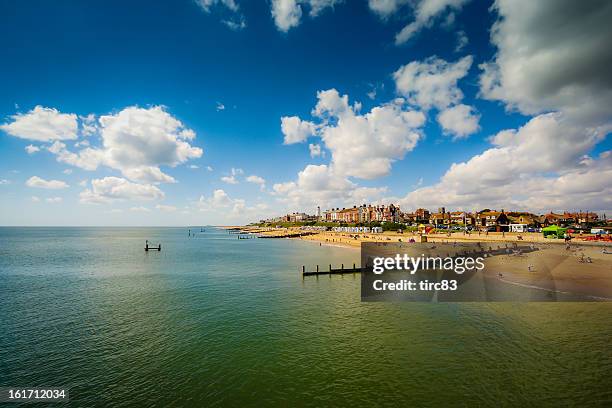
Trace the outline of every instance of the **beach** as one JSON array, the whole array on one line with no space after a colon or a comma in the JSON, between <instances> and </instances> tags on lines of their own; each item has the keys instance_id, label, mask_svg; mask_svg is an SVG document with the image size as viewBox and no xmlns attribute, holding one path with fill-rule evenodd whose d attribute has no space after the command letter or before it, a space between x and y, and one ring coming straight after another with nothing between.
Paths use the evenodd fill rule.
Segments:
<instances>
[{"instance_id":1,"label":"beach","mask_svg":"<svg viewBox=\"0 0 612 408\"><path fill-rule=\"evenodd\" d=\"M544 238L541 233L489 232L472 232L468 234L461 232L420 234L416 232L400 232L387 231L380 233L360 233L325 231L317 231L303 230L298 227L288 228L264 228L248 226L232 226L222 228L235 229L267 237L276 237L281 238L289 236L292 238L350 247L360 247L362 242L408 242L412 239L419 243L422 236L426 237L427 242L439 242L443 243L462 242L534 243L555 244L565 244L562 239L554 239ZM585 238L593 235L575 236L571 242L573 245L590 246L607 246L612 252L612 242L585 241ZM294 236L301 233L305 235L299 236Z\"/></svg>"}]
</instances>

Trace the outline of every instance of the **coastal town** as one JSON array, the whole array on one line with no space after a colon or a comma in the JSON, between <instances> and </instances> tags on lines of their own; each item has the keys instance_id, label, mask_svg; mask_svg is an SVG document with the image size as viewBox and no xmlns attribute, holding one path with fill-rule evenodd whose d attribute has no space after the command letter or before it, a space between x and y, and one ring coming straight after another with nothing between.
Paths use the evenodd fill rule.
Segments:
<instances>
[{"instance_id":1,"label":"coastal town","mask_svg":"<svg viewBox=\"0 0 612 408\"><path fill-rule=\"evenodd\" d=\"M347 227L379 227L385 230L398 230L403 226L408 229L418 227L442 230L501 232L539 232L543 228L551 226L570 228L578 232L590 232L594 230L603 233L609 232L612 225L611 220L607 219L605 214L600 214L590 211L567 211L556 213L551 211L544 214L535 214L528 212L487 209L468 211L450 211L443 207L437 208L436 212L423 208L419 208L413 211L402 211L399 205L362 205L345 208L333 208L322 211L318 206L315 214L311 215L301 212L296 212L273 218L259 221L259 225L276 226L315 226L332 228L340 226Z\"/></svg>"}]
</instances>

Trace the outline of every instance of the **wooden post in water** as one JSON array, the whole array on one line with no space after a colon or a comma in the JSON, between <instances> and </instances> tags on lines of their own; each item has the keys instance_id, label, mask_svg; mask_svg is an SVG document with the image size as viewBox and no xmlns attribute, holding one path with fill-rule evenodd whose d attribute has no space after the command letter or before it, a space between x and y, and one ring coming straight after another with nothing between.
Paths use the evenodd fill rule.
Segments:
<instances>
[{"instance_id":1,"label":"wooden post in water","mask_svg":"<svg viewBox=\"0 0 612 408\"><path fill-rule=\"evenodd\" d=\"M319 270L319 265L316 265L316 271L318 274Z\"/></svg>"},{"instance_id":2,"label":"wooden post in water","mask_svg":"<svg viewBox=\"0 0 612 408\"><path fill-rule=\"evenodd\" d=\"M302 269L302 274L304 277L305 271L305 267L303 264Z\"/></svg>"}]
</instances>

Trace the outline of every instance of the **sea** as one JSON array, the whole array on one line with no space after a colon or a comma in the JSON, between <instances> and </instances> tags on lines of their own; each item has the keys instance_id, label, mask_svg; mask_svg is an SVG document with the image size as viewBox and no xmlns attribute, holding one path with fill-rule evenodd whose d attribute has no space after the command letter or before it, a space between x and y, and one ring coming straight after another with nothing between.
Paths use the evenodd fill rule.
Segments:
<instances>
[{"instance_id":1,"label":"sea","mask_svg":"<svg viewBox=\"0 0 612 408\"><path fill-rule=\"evenodd\" d=\"M64 387L69 389L69 406L254 407L349 406L353 407L550 406L612 406L612 303L363 303L360 299L360 275L301 277L301 267L359 264L360 251L293 239L244 239L215 227L143 228L1 227L0 232L0 387ZM162 251L144 251L145 241L162 244Z\"/></svg>"}]
</instances>

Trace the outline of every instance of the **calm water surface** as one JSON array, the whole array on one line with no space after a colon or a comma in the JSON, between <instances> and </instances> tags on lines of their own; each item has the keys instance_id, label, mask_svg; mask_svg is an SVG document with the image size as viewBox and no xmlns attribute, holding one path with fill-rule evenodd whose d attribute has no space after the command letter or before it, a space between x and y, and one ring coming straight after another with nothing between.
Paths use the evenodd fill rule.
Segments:
<instances>
[{"instance_id":1,"label":"calm water surface","mask_svg":"<svg viewBox=\"0 0 612 408\"><path fill-rule=\"evenodd\" d=\"M288 240L239 240L225 232L211 228L189 239L186 228L0 228L0 386L69 385L72 406L426 406L610 406L612 399L612 303L451 304L361 304L359 276L341 276L300 279L298 266L359 263L359 251ZM145 238L163 244L162 252L143 252Z\"/></svg>"}]
</instances>

